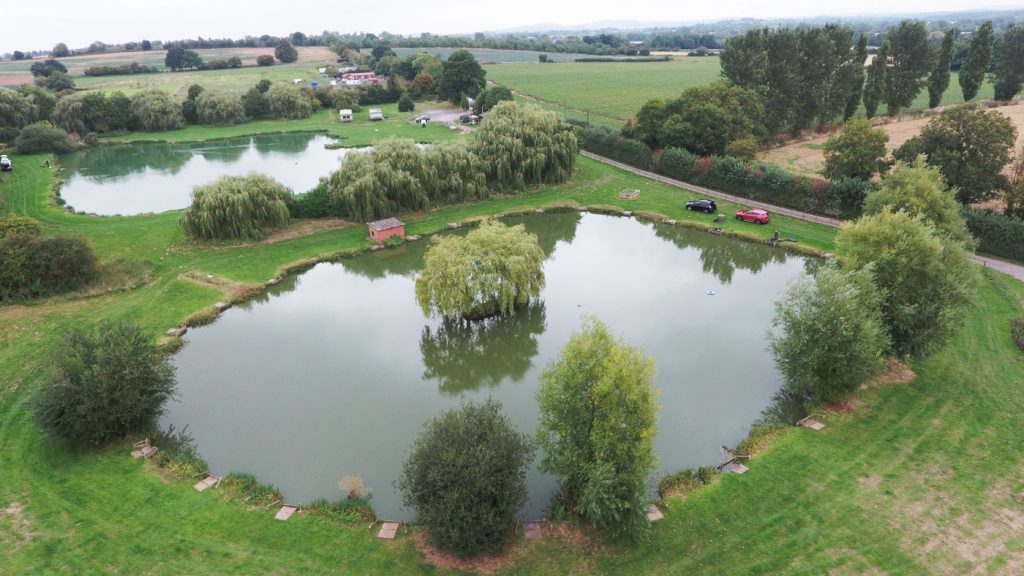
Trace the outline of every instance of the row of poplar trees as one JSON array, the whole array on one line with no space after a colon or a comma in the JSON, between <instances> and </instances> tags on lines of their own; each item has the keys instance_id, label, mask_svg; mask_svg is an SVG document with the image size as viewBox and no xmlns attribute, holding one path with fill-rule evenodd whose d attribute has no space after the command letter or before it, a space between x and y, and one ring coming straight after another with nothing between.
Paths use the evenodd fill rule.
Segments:
<instances>
[{"instance_id":1,"label":"row of poplar trees","mask_svg":"<svg viewBox=\"0 0 1024 576\"><path fill-rule=\"evenodd\" d=\"M950 82L950 71L956 47L957 31L950 29L938 42L922 21L906 20L890 30L870 65L865 67L868 57L868 38L862 34L855 40L852 28L836 24L804 28L756 29L728 40L721 56L722 75L734 84L755 91L761 96L766 113L765 126L770 134L788 130L794 132L852 117L862 103L868 116L874 116L882 103L886 104L888 114L895 115L910 106L923 87L928 87L930 107L937 107ZM997 38L991 22L987 22L971 37L959 78L965 101L975 98L987 74L993 74L996 100L1009 100L1019 93L1024 82L1024 27L1011 26Z\"/></svg>"}]
</instances>

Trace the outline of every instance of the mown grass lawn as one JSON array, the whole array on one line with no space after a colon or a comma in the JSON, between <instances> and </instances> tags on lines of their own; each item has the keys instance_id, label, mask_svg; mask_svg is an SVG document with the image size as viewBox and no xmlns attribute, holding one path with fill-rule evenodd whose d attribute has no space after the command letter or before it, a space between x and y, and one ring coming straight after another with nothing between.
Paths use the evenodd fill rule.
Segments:
<instances>
[{"instance_id":1,"label":"mown grass lawn","mask_svg":"<svg viewBox=\"0 0 1024 576\"><path fill-rule=\"evenodd\" d=\"M685 500L670 500L667 519L655 526L650 542L633 546L572 545L554 537L520 551L506 573L531 574L909 573L1019 573L1024 557L1024 441L1024 360L1009 338L1008 319L1021 314L1024 286L987 273L968 323L952 343L929 358L911 363L918 376L912 383L867 390L853 413L821 415L828 428L819 433L797 428L785 434L769 452L754 460L745 476L729 476ZM1 211L27 214L43 221L46 233L87 236L102 260L148 260L148 277L134 289L84 298L63 298L0 309L0 572L19 574L150 573L402 574L443 572L426 566L407 535L394 542L377 541L365 525L350 526L302 514L285 523L272 520L272 512L223 501L215 491L199 494L183 481L166 482L118 447L78 456L43 439L31 423L25 399L47 373L49 356L67 327L123 317L140 323L156 337L187 315L224 297L218 291L192 283L181 275L197 270L242 282L262 282L288 263L367 245L363 226L344 227L270 244L243 246L201 246L185 241L176 227L177 212L139 217L93 217L63 213L46 200L50 174L39 157L19 157L17 170L0 182ZM427 233L464 218L568 201L659 212L677 219L708 220L683 208L687 193L580 157L573 181L484 202L404 215L410 233ZM773 228L726 221L726 227L768 236L774 227L808 245L829 251L835 230L779 217ZM619 200L622 189L640 189L638 200Z\"/></svg>"},{"instance_id":2,"label":"mown grass lawn","mask_svg":"<svg viewBox=\"0 0 1024 576\"><path fill-rule=\"evenodd\" d=\"M199 141L258 134L289 132L323 132L340 139L342 145L354 147L370 146L374 141L390 137L408 138L424 143L455 139L464 136L458 131L453 131L438 122L429 123L425 128L410 121L419 114L419 110L447 108L447 103L420 102L413 112L398 112L396 104L365 106L353 114L353 122L341 123L338 110L324 109L314 112L309 118L298 120L257 120L230 126L189 125L179 130L152 132L132 132L102 137L101 141L109 143L128 142L180 142ZM370 121L368 115L371 108L380 108L386 117L381 121Z\"/></svg>"}]
</instances>

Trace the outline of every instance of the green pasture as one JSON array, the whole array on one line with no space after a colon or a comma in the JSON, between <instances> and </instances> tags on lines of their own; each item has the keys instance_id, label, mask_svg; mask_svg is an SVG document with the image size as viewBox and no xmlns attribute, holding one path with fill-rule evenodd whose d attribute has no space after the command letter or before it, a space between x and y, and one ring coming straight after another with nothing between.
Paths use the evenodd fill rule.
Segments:
<instances>
[{"instance_id":1,"label":"green pasture","mask_svg":"<svg viewBox=\"0 0 1024 576\"><path fill-rule=\"evenodd\" d=\"M352 123L341 123L338 110L323 109L313 113L309 118L298 120L257 120L230 126L189 125L179 130L152 132L135 132L106 136L100 139L108 143L135 141L186 142L271 133L292 132L323 132L340 139L342 145L354 147L367 146L378 140L390 137L409 138L421 143L449 140L461 137L461 132L451 130L446 126L439 123L431 123L424 127L411 122L420 110L443 108L447 105L428 102L417 104L417 109L410 113L397 112L397 104L374 105L362 107L361 111L354 113ZM368 112L370 108L381 108L386 118L381 121L369 121Z\"/></svg>"}]
</instances>

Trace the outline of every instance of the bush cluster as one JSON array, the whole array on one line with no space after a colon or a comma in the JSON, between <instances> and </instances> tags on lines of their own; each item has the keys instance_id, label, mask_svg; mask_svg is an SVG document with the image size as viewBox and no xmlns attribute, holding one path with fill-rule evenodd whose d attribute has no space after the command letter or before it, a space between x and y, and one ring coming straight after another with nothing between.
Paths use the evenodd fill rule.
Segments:
<instances>
[{"instance_id":1,"label":"bush cluster","mask_svg":"<svg viewBox=\"0 0 1024 576\"><path fill-rule=\"evenodd\" d=\"M512 538L512 522L527 496L525 480L527 469L533 458L533 444L527 436L516 431L496 401L489 400L481 404L469 403L441 414L430 421L417 439L412 452L404 465L398 485L403 494L404 505L415 508L418 521L424 525L432 544L461 556L469 556L499 549Z\"/></svg>"},{"instance_id":2,"label":"bush cluster","mask_svg":"<svg viewBox=\"0 0 1024 576\"><path fill-rule=\"evenodd\" d=\"M1013 319L1010 323L1011 335L1014 341L1021 350L1024 350L1024 316Z\"/></svg>"},{"instance_id":3,"label":"bush cluster","mask_svg":"<svg viewBox=\"0 0 1024 576\"><path fill-rule=\"evenodd\" d=\"M84 239L59 237L53 238L43 238L30 234L19 233L6 236L0 242L0 301L22 300L48 296L74 290L93 282L99 275L97 258Z\"/></svg>"},{"instance_id":4,"label":"bush cluster","mask_svg":"<svg viewBox=\"0 0 1024 576\"><path fill-rule=\"evenodd\" d=\"M978 248L979 252L1018 261L1024 261L1024 220L969 207L964 207L962 213L969 231L979 242Z\"/></svg>"},{"instance_id":5,"label":"bush cluster","mask_svg":"<svg viewBox=\"0 0 1024 576\"><path fill-rule=\"evenodd\" d=\"M45 152L61 154L74 149L74 144L67 133L60 128L53 126L50 122L42 121L23 127L15 140L16 151L20 154L31 154Z\"/></svg>"},{"instance_id":6,"label":"bush cluster","mask_svg":"<svg viewBox=\"0 0 1024 576\"><path fill-rule=\"evenodd\" d=\"M642 169L652 170L662 175L695 184L707 186L748 198L804 211L833 217L850 218L860 215L865 196L873 187L868 181L851 178L843 178L831 181L794 175L774 165L751 162L728 156L700 156L679 148L667 148L654 160L650 149L642 141L622 137L612 130L602 127L577 127L576 131L581 148Z\"/></svg>"},{"instance_id":7,"label":"bush cluster","mask_svg":"<svg viewBox=\"0 0 1024 576\"><path fill-rule=\"evenodd\" d=\"M132 62L115 66L91 66L85 69L84 75L90 76L124 75L139 74L159 73L159 69L155 67L146 65L142 65L137 62Z\"/></svg>"}]
</instances>

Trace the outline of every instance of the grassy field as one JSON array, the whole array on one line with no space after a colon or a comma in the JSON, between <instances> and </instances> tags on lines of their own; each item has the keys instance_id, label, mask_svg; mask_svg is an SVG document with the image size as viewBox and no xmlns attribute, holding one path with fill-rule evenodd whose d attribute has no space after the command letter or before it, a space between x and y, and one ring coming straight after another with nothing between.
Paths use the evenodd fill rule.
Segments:
<instances>
[{"instance_id":1,"label":"grassy field","mask_svg":"<svg viewBox=\"0 0 1024 576\"><path fill-rule=\"evenodd\" d=\"M968 323L953 342L928 359L911 364L918 377L909 384L877 387L862 393L852 413L819 415L828 427L820 433L798 428L784 434L770 451L752 461L747 475L726 477L684 500L669 500L667 518L655 526L650 543L621 547L554 537L518 548L503 573L516 574L940 573L1020 574L1024 561L1024 372L1008 333L1007 320L1021 313L1024 286L987 273ZM51 173L37 156L20 158L17 170L0 183L1 212L15 212L39 218L47 233L86 236L103 261L146 262L147 277L135 289L0 308L0 556L4 573L21 574L143 573L408 574L450 573L427 566L406 534L393 542L377 541L365 525L349 526L302 513L286 523L272 520L273 512L224 501L217 492L196 493L187 481L166 481L120 446L79 456L49 442L32 426L24 399L47 373L49 355L67 327L121 318L137 321L156 337L187 315L224 297L220 292L184 277L194 270L243 283L261 283L289 263L366 245L364 227L341 227L274 243L244 246L202 246L185 241L176 226L177 213L132 217L94 217L68 214L48 204L47 193ZM572 182L484 202L404 215L410 233L428 233L469 217L568 201L659 212L678 219L708 220L683 209L686 193L580 157ZM813 247L832 250L835 230L778 217L775 227ZM772 229L726 221L725 227L767 236ZM623 201L616 195L627 187L641 190L637 200ZM736 208L722 202L723 213Z\"/></svg>"},{"instance_id":2,"label":"grassy field","mask_svg":"<svg viewBox=\"0 0 1024 576\"><path fill-rule=\"evenodd\" d=\"M273 66L261 67L255 65L257 56L265 54L273 55L273 48L200 49L196 51L207 61L237 56L243 60L243 68L216 70L168 72L163 65L166 51L128 52L72 57L60 59L74 78L77 89L98 89L108 91L118 90L131 94L143 89L155 88L184 97L189 85L199 84L211 89L231 91L244 91L264 78L274 81L290 81L298 77L308 81L320 80L317 68L335 63L335 55L324 47L298 47L299 60L291 64L277 63ZM91 66L124 64L136 61L165 71L157 74L87 77L83 75L85 69ZM28 83L32 81L29 69L33 61L0 61L0 84L13 82Z\"/></svg>"},{"instance_id":3,"label":"grassy field","mask_svg":"<svg viewBox=\"0 0 1024 576\"><path fill-rule=\"evenodd\" d=\"M451 130L439 123L432 123L424 127L408 121L419 114L418 110L444 108L446 104L418 103L417 109L410 113L398 113L396 103L363 107L360 112L354 113L352 123L342 123L336 110L320 110L303 120L260 120L224 127L201 125L189 125L179 130L156 132L136 132L106 136L100 139L106 142L145 141L164 141L177 142L194 141L277 132L324 132L341 139L345 146L367 146L378 140L389 137L409 138L424 143L455 139L462 136L460 132ZM385 120L370 122L368 115L369 108L380 108L385 114Z\"/></svg>"},{"instance_id":4,"label":"grassy field","mask_svg":"<svg viewBox=\"0 0 1024 576\"><path fill-rule=\"evenodd\" d=\"M720 78L719 58L710 57L698 58L680 57L666 63L577 63L535 64L499 64L486 66L488 80L515 90L526 101L539 101L547 108L562 112L572 118L584 118L588 110L593 123L618 126L627 118L632 118L643 103L652 99L672 99L679 95L684 89L709 83ZM958 82L958 72L953 72L949 89L944 94L942 105L961 103L963 99ZM920 110L927 107L928 95L923 89L909 110ZM994 93L992 82L986 82L979 92L978 99L991 99Z\"/></svg>"},{"instance_id":5,"label":"grassy field","mask_svg":"<svg viewBox=\"0 0 1024 576\"><path fill-rule=\"evenodd\" d=\"M543 64L503 64L487 66L487 79L510 88L521 94L577 114L589 109L592 121L600 120L617 123L634 115L639 106L650 99L675 97L685 88L709 83L719 78L720 68L718 58L687 58L683 57L667 62L633 63L565 63Z\"/></svg>"},{"instance_id":6,"label":"grassy field","mask_svg":"<svg viewBox=\"0 0 1024 576\"><path fill-rule=\"evenodd\" d=\"M470 48L466 49L481 63L515 63L538 62L538 57L542 54L546 54L550 60L561 62L570 61L574 59L589 56L584 54L564 53L546 53L537 51L519 50L508 50ZM438 55L446 59L459 48L438 47L440 48L394 48L395 53L402 58L424 52ZM364 50L363 53L369 53L369 50Z\"/></svg>"}]
</instances>

